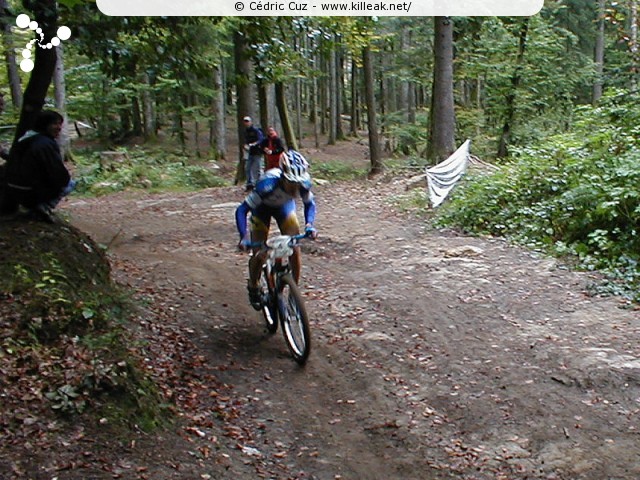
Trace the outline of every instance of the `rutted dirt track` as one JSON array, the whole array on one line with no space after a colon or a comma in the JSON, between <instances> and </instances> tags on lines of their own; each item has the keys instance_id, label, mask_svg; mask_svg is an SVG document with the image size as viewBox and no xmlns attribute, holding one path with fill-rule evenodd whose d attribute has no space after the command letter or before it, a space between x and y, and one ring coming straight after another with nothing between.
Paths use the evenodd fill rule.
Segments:
<instances>
[{"instance_id":1,"label":"rutted dirt track","mask_svg":"<svg viewBox=\"0 0 640 480\"><path fill-rule=\"evenodd\" d=\"M280 331L274 336L265 335L259 315L247 303L245 285L247 256L237 252L233 210L243 196L238 188L213 189L193 194L145 196L120 195L90 200L72 199L63 208L71 214L71 222L108 247L119 279L139 289L154 287L166 291L176 318L220 381L231 386L232 397L242 404L235 428L243 429L245 442L219 439L219 454L202 458L157 440L159 452L171 451L171 456L147 456L147 470L157 479L167 478L462 479L640 479L640 316L637 310L624 308L619 299L586 296L589 275L569 271L556 262L492 239L471 238L430 229L424 221L394 211L387 198L402 191L402 183L367 183L316 186L319 239L304 246L303 288L312 318L313 351L306 367L301 370L289 357ZM207 442L214 433L202 428L196 441Z\"/></svg>"}]
</instances>

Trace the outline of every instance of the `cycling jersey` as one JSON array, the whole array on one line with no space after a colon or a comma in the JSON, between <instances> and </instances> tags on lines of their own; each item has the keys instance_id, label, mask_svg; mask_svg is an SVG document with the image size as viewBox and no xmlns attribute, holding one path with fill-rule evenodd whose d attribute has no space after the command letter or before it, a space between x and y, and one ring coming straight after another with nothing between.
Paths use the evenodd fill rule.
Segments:
<instances>
[{"instance_id":1,"label":"cycling jersey","mask_svg":"<svg viewBox=\"0 0 640 480\"><path fill-rule=\"evenodd\" d=\"M285 192L282 186L282 171L278 169L270 169L262 176L255 187L236 210L236 224L241 240L245 238L247 231L247 213L251 211L252 217L256 217L268 228L271 218L275 218L279 226L289 217L295 213L295 198ZM300 185L299 191L304 207L305 224L311 226L315 219L316 207L310 181Z\"/></svg>"}]
</instances>

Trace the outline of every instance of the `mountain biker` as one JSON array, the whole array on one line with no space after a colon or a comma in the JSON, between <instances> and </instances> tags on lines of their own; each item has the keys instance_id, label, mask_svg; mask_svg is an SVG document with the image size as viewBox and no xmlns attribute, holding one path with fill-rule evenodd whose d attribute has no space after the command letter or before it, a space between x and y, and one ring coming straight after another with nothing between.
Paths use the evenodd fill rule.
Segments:
<instances>
[{"instance_id":1,"label":"mountain biker","mask_svg":"<svg viewBox=\"0 0 640 480\"><path fill-rule=\"evenodd\" d=\"M260 179L253 190L237 208L235 213L237 230L240 236L239 250L247 251L250 242L262 242L267 240L272 217L276 220L280 231L283 235L299 235L300 228L297 217L295 199L299 194L304 206L305 232L313 239L318 235L313 225L315 218L316 206L311 189L311 180L308 163L298 151L291 150L281 154L279 164L280 168L267 171ZM258 282L266 253L254 248L254 253L249 262L248 292L251 305L257 310L262 307ZM295 282L299 282L301 268L300 247L296 246L291 257L291 264ZM247 215L251 211L250 241L247 237Z\"/></svg>"}]
</instances>

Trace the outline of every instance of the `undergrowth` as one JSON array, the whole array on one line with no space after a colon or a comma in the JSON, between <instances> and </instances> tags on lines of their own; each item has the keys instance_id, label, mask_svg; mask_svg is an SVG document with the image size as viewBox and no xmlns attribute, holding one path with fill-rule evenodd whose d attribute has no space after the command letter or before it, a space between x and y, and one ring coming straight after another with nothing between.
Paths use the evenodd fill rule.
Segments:
<instances>
[{"instance_id":1,"label":"undergrowth","mask_svg":"<svg viewBox=\"0 0 640 480\"><path fill-rule=\"evenodd\" d=\"M364 167L358 167L346 162L334 161L326 162L314 164L312 168L312 174L315 179L319 179L335 181L342 181L359 179L367 176L368 169Z\"/></svg>"},{"instance_id":2,"label":"undergrowth","mask_svg":"<svg viewBox=\"0 0 640 480\"><path fill-rule=\"evenodd\" d=\"M640 108L628 98L613 96L605 99L601 108L583 107L576 112L577 120L571 132L544 139L537 144L515 150L512 160L490 175L468 176L454 192L451 201L442 207L436 220L437 226L457 226L471 233L504 236L516 242L554 254L575 257L582 269L603 271L608 277L609 282L594 289L599 292L620 294L636 301L640 300L640 266L640 190Z\"/></svg>"},{"instance_id":3,"label":"undergrowth","mask_svg":"<svg viewBox=\"0 0 640 480\"><path fill-rule=\"evenodd\" d=\"M75 174L78 180L77 193L92 195L103 195L127 189L144 189L151 192L170 191L193 191L211 187L225 186L229 183L219 175L216 164L197 162L188 157L162 149L146 148L120 148L114 152L80 152L76 154L76 169Z\"/></svg>"}]
</instances>

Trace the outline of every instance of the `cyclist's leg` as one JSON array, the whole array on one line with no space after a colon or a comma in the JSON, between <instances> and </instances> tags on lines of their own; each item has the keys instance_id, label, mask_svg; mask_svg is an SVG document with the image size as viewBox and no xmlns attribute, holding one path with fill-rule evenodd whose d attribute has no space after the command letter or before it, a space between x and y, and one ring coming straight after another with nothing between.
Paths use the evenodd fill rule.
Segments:
<instances>
[{"instance_id":1,"label":"cyclist's leg","mask_svg":"<svg viewBox=\"0 0 640 480\"><path fill-rule=\"evenodd\" d=\"M285 235L296 235L300 233L300 228L296 213L296 208L295 201L291 200L281 208L276 217L280 231ZM293 250L293 254L290 258L292 271L295 282L299 283L302 265L301 260L300 247L296 246Z\"/></svg>"},{"instance_id":2,"label":"cyclist's leg","mask_svg":"<svg viewBox=\"0 0 640 480\"><path fill-rule=\"evenodd\" d=\"M271 217L270 212L266 209L259 209L251 215L250 226L251 242L262 242L266 240L268 236ZM265 254L258 249L255 249L249 261L249 282L248 284L250 288L257 288L262 266L264 264Z\"/></svg>"}]
</instances>

